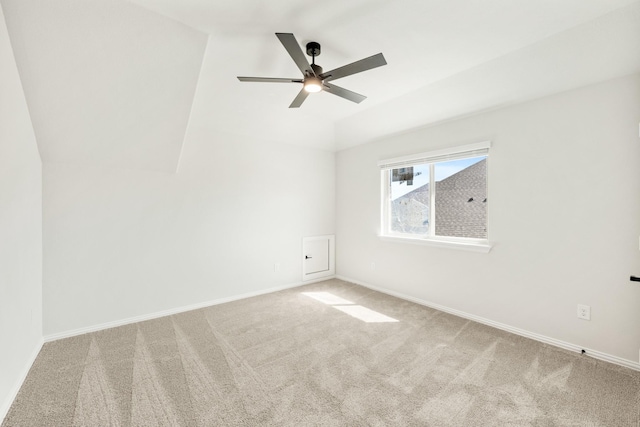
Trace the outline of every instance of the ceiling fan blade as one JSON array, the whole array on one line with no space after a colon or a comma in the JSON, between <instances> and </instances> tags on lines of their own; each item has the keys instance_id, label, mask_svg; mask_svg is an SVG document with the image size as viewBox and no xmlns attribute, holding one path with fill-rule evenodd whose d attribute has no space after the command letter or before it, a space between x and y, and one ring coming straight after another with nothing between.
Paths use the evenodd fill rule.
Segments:
<instances>
[{"instance_id":1,"label":"ceiling fan blade","mask_svg":"<svg viewBox=\"0 0 640 427\"><path fill-rule=\"evenodd\" d=\"M356 103L360 103L367 97L365 96L354 92L332 84L331 85L323 84L323 90L332 94L339 96Z\"/></svg>"},{"instance_id":2,"label":"ceiling fan blade","mask_svg":"<svg viewBox=\"0 0 640 427\"><path fill-rule=\"evenodd\" d=\"M354 74L376 68L387 64L387 63L382 53L380 53L364 59L363 59L321 74L319 77L325 81L329 81L345 77Z\"/></svg>"},{"instance_id":3,"label":"ceiling fan blade","mask_svg":"<svg viewBox=\"0 0 640 427\"><path fill-rule=\"evenodd\" d=\"M300 70L304 75L311 74L315 76L315 72L314 72L300 46L292 33L276 33L276 35L279 39L289 54Z\"/></svg>"},{"instance_id":4,"label":"ceiling fan blade","mask_svg":"<svg viewBox=\"0 0 640 427\"><path fill-rule=\"evenodd\" d=\"M237 77L240 81L247 82L261 82L284 83L302 83L303 81L302 79L288 78L279 78L257 77L243 77L239 76Z\"/></svg>"},{"instance_id":5,"label":"ceiling fan blade","mask_svg":"<svg viewBox=\"0 0 640 427\"><path fill-rule=\"evenodd\" d=\"M289 108L299 108L305 100L309 94L303 87L296 97L290 105Z\"/></svg>"}]
</instances>

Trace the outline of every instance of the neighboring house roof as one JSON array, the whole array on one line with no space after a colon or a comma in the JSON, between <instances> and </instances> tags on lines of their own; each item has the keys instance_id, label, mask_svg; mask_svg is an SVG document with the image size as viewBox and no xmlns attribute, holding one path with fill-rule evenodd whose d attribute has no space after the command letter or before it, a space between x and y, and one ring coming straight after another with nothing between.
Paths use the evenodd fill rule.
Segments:
<instances>
[{"instance_id":1,"label":"neighboring house roof","mask_svg":"<svg viewBox=\"0 0 640 427\"><path fill-rule=\"evenodd\" d=\"M445 236L477 238L487 238L486 224L487 220L486 159L472 165L445 179L436 183L436 216L435 220L436 230L436 235ZM404 195L393 201L392 218L392 230L405 233L424 234L428 231L429 205L429 185L424 185Z\"/></svg>"}]
</instances>

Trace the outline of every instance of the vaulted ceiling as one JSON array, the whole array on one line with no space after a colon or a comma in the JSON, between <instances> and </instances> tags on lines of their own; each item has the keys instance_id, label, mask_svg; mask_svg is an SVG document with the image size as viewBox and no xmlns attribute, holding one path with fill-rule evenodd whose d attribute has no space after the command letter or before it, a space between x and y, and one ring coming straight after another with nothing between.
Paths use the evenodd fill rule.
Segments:
<instances>
[{"instance_id":1,"label":"vaulted ceiling","mask_svg":"<svg viewBox=\"0 0 640 427\"><path fill-rule=\"evenodd\" d=\"M233 1L187 0L0 0L43 162L64 162L95 166L138 168L174 172L193 128L214 138L221 132L330 150L343 149L394 133L640 71L640 2L625 0L446 0L328 0L321 2L293 0L237 0ZM235 76L300 77L300 72L273 33L293 32L302 46L311 40L322 44L322 55L315 61L328 70L383 51L389 65L339 80L339 85L369 97L359 105L326 93L312 94L299 110L287 108L300 89L297 84L240 83Z\"/></svg>"}]
</instances>

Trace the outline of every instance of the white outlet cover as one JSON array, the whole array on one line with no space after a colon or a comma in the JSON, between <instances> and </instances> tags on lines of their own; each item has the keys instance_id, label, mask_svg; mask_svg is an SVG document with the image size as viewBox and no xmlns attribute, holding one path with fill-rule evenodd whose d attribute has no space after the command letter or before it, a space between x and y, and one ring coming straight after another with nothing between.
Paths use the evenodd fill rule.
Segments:
<instances>
[{"instance_id":1,"label":"white outlet cover","mask_svg":"<svg viewBox=\"0 0 640 427\"><path fill-rule=\"evenodd\" d=\"M588 320L590 320L590 306L586 305L578 304L577 309L577 317L581 319Z\"/></svg>"}]
</instances>

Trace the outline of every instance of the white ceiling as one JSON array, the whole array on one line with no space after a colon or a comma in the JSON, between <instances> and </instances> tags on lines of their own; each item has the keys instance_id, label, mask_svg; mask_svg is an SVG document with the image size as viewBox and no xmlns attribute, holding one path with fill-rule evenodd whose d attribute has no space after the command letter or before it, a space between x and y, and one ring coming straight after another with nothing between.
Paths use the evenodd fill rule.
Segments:
<instances>
[{"instance_id":1,"label":"white ceiling","mask_svg":"<svg viewBox=\"0 0 640 427\"><path fill-rule=\"evenodd\" d=\"M384 0L328 0L321 2L293 0L237 0L233 1L183 0L113 0L0 0L2 5L43 160L174 170L183 142L189 143L189 127L213 135L228 133L331 150L342 149L394 133L640 71L640 2L627 0ZM301 87L295 84L240 83L235 76L300 77L300 72L273 33L293 32L302 46L311 40L322 44L322 55L316 60L326 71L383 51L389 65L335 81L341 86L369 97L359 105L326 93L312 94L299 110L287 108Z\"/></svg>"}]
</instances>

